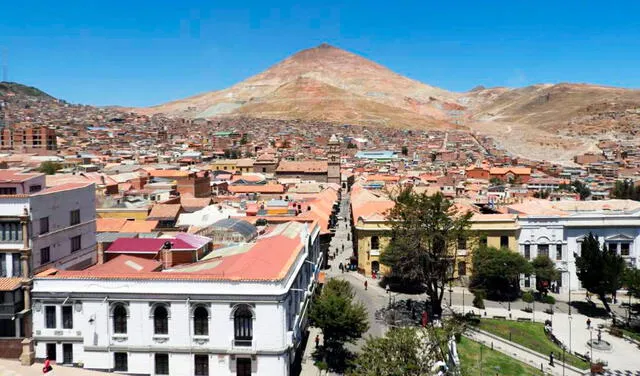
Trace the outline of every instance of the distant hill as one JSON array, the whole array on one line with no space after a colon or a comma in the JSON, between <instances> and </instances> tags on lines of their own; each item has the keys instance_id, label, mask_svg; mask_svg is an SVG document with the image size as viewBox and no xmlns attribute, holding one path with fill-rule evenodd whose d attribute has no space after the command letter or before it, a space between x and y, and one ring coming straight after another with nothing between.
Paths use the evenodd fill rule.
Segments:
<instances>
[{"instance_id":1,"label":"distant hill","mask_svg":"<svg viewBox=\"0 0 640 376\"><path fill-rule=\"evenodd\" d=\"M0 84L0 96L4 96L11 95L33 97L43 99L48 99L55 100L55 98L37 88L13 82L2 81Z\"/></svg>"}]
</instances>

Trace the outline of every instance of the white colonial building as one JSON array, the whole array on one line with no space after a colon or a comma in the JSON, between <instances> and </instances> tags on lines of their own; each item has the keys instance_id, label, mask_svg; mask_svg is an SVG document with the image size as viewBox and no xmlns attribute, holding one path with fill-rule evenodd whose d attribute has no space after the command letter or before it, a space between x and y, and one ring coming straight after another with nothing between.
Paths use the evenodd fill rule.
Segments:
<instances>
[{"instance_id":1,"label":"white colonial building","mask_svg":"<svg viewBox=\"0 0 640 376\"><path fill-rule=\"evenodd\" d=\"M33 350L31 342L31 303L30 293L33 274L53 266L60 269L75 268L84 268L94 263L96 258L95 211L95 186L91 184L65 184L54 187L45 188L45 175L40 173L24 173L20 170L6 169L0 171L0 357L16 358L20 357L24 364L31 364L33 357Z\"/></svg>"},{"instance_id":2,"label":"white colonial building","mask_svg":"<svg viewBox=\"0 0 640 376\"><path fill-rule=\"evenodd\" d=\"M288 375L307 324L307 311L319 276L318 267L322 262L319 241L320 227L315 223L288 222L268 229L266 234L251 242L215 250L196 262L163 269L162 255L146 256L121 255L82 271L66 271L48 270L35 277L33 291L33 325L37 359L48 357L60 364L82 366L86 368L140 375Z\"/></svg>"},{"instance_id":3,"label":"white colonial building","mask_svg":"<svg viewBox=\"0 0 640 376\"><path fill-rule=\"evenodd\" d=\"M582 240L591 232L600 240L601 244L616 250L627 262L629 266L638 268L640 253L640 202L627 200L583 201L558 201L535 200L508 206L508 213L517 214L520 228L518 239L520 253L530 261L540 254L548 255L556 264L562 275L559 285L561 293L581 289L581 285L577 277L574 254L580 254ZM521 288L535 288L535 279L525 276L521 281Z\"/></svg>"}]
</instances>

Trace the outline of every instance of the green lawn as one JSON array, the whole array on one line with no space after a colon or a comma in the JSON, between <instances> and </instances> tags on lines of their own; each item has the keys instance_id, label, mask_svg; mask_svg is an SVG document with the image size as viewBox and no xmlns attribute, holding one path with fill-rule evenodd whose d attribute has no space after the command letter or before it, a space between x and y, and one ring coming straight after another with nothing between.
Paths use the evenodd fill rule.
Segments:
<instances>
[{"instance_id":1,"label":"green lawn","mask_svg":"<svg viewBox=\"0 0 640 376\"><path fill-rule=\"evenodd\" d=\"M556 357L558 363L560 363L560 358L562 355L562 349L546 337L544 330L544 325L540 323L490 319L482 319L478 328L521 345L539 353L546 357L553 351ZM566 356L567 363L582 369L589 369L589 363L567 353Z\"/></svg>"},{"instance_id":2,"label":"green lawn","mask_svg":"<svg viewBox=\"0 0 640 376\"><path fill-rule=\"evenodd\" d=\"M462 376L499 375L511 375L534 376L544 375L541 371L506 355L465 337L461 337L461 342L457 344L459 357L461 362ZM482 363L480 363L481 345L482 347Z\"/></svg>"},{"instance_id":3,"label":"green lawn","mask_svg":"<svg viewBox=\"0 0 640 376\"><path fill-rule=\"evenodd\" d=\"M627 336L632 338L637 341L640 341L640 333L632 331L627 329L623 329L624 334Z\"/></svg>"}]
</instances>

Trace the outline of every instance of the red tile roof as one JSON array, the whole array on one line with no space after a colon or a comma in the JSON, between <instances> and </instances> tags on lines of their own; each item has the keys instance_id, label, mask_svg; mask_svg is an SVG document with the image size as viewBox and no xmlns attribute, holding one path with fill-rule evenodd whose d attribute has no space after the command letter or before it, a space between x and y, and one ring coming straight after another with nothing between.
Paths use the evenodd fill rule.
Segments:
<instances>
[{"instance_id":1,"label":"red tile roof","mask_svg":"<svg viewBox=\"0 0 640 376\"><path fill-rule=\"evenodd\" d=\"M172 249L177 250L190 250L195 248L182 240L170 238L119 238L114 241L106 251L108 253L156 253L160 251L166 242L172 243Z\"/></svg>"},{"instance_id":2,"label":"red tile roof","mask_svg":"<svg viewBox=\"0 0 640 376\"><path fill-rule=\"evenodd\" d=\"M28 180L32 178L44 175L45 174L39 173L26 173L21 170L13 169L0 169L0 183L19 182L23 182Z\"/></svg>"},{"instance_id":3,"label":"red tile roof","mask_svg":"<svg viewBox=\"0 0 640 376\"><path fill-rule=\"evenodd\" d=\"M238 194L245 193L271 193L273 194L284 193L284 186L280 184L265 184L263 185L233 185L228 187L229 192Z\"/></svg>"},{"instance_id":4,"label":"red tile roof","mask_svg":"<svg viewBox=\"0 0 640 376\"><path fill-rule=\"evenodd\" d=\"M181 204L155 204L152 208L150 213L147 219L156 220L167 220L176 219L180 212L181 208Z\"/></svg>"},{"instance_id":5,"label":"red tile roof","mask_svg":"<svg viewBox=\"0 0 640 376\"><path fill-rule=\"evenodd\" d=\"M304 173L326 173L328 170L328 165L327 161L281 161L277 167L276 172Z\"/></svg>"},{"instance_id":6,"label":"red tile roof","mask_svg":"<svg viewBox=\"0 0 640 376\"><path fill-rule=\"evenodd\" d=\"M27 279L19 278L0 278L0 291L12 291L20 287L22 283L22 282L27 281Z\"/></svg>"}]
</instances>

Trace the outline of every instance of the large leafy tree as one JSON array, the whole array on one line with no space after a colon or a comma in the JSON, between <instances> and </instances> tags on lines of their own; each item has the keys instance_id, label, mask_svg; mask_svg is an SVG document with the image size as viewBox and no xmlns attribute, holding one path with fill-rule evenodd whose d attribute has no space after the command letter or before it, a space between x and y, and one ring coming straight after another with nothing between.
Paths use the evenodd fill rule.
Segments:
<instances>
[{"instance_id":1,"label":"large leafy tree","mask_svg":"<svg viewBox=\"0 0 640 376\"><path fill-rule=\"evenodd\" d=\"M319 327L322 331L324 339L324 345L321 356L331 369L343 371L348 353L343 349L346 342L352 343L368 330L369 326L365 307L361 304L353 301L354 293L352 287L346 280L330 279L323 288L321 293L314 301L309 316L314 326Z\"/></svg>"},{"instance_id":2,"label":"large leafy tree","mask_svg":"<svg viewBox=\"0 0 640 376\"><path fill-rule=\"evenodd\" d=\"M597 238L591 232L582 242L581 255L575 254L577 275L583 287L597 296L603 303L607 311L612 312L606 299L607 294L615 295L618 289L622 287L626 266L624 259L613 250L609 250L606 246L601 247Z\"/></svg>"},{"instance_id":3,"label":"large leafy tree","mask_svg":"<svg viewBox=\"0 0 640 376\"><path fill-rule=\"evenodd\" d=\"M538 255L531 263L532 268L534 273L536 277L536 289L541 293L547 293L550 285L552 281L556 281L559 277L559 273L555 266L555 264L548 256L544 255Z\"/></svg>"},{"instance_id":4,"label":"large leafy tree","mask_svg":"<svg viewBox=\"0 0 640 376\"><path fill-rule=\"evenodd\" d=\"M395 205L388 215L392 225L391 240L388 246L381 255L381 262L391 268L391 277L409 285L419 285L424 287L430 301L433 314L441 316L442 310L441 305L446 284L452 277L452 272L455 261L455 247L459 238L464 238L468 237L471 213L459 211L452 202L446 199L440 193L430 196L425 193L415 193L409 187L399 192L394 199Z\"/></svg>"},{"instance_id":5,"label":"large leafy tree","mask_svg":"<svg viewBox=\"0 0 640 376\"><path fill-rule=\"evenodd\" d=\"M470 283L471 290L483 290L489 298L504 300L512 300L518 297L520 289L518 281L521 274L530 274L534 271L532 267L523 256L508 249L500 249L493 247L481 247L473 252L473 273Z\"/></svg>"},{"instance_id":6,"label":"large leafy tree","mask_svg":"<svg viewBox=\"0 0 640 376\"><path fill-rule=\"evenodd\" d=\"M350 375L355 376L397 376L401 375L418 376L431 374L431 369L440 352L433 341L429 341L429 336L425 329L409 328L390 329L384 337L376 338L372 337L367 340L361 351L353 362L354 368Z\"/></svg>"}]
</instances>

